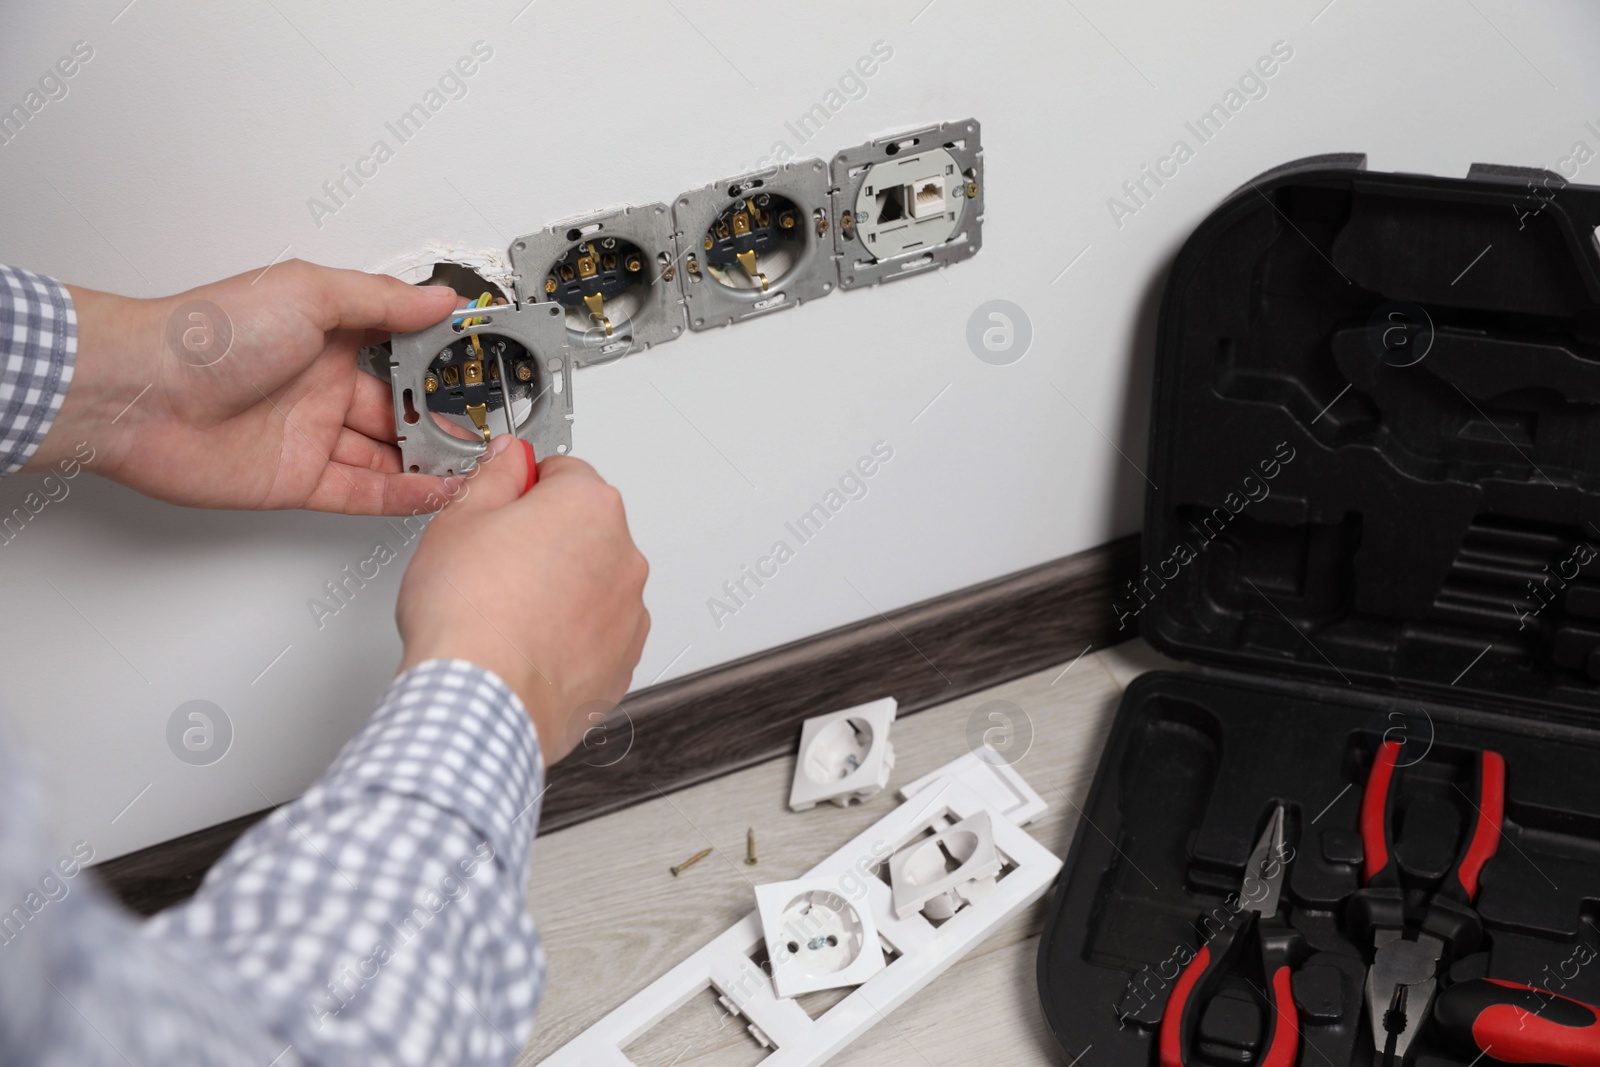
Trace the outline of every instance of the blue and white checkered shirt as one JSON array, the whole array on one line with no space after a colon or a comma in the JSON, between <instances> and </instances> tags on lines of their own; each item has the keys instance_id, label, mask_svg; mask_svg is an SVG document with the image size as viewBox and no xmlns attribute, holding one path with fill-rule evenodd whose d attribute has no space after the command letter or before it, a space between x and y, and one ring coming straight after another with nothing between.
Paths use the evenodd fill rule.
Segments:
<instances>
[{"instance_id":1,"label":"blue and white checkered shirt","mask_svg":"<svg viewBox=\"0 0 1600 1067\"><path fill-rule=\"evenodd\" d=\"M0 1063L45 1065L212 1064L285 1067L290 1064L509 1064L528 1039L546 969L525 900L544 771L534 729L519 700L496 676L468 662L435 660L416 666L395 680L375 714L310 791L250 830L211 870L196 897L142 924L106 898L70 857L56 859L46 845L40 799L13 753L0 743ZM72 378L77 326L68 291L50 279L0 265L0 474L25 465L52 424Z\"/></svg>"}]
</instances>

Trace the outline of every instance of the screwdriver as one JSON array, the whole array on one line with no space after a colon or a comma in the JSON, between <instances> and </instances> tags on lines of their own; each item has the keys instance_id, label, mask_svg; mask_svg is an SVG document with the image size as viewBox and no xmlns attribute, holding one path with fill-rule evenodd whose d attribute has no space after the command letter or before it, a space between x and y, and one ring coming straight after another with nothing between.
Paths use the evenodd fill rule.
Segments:
<instances>
[{"instance_id":1,"label":"screwdriver","mask_svg":"<svg viewBox=\"0 0 1600 1067\"><path fill-rule=\"evenodd\" d=\"M1453 985L1437 997L1433 1016L1445 1037L1489 1060L1502 1063L1553 1065L1557 1067L1600 1067L1600 1008L1538 988L1495 979L1475 979Z\"/></svg>"}]
</instances>

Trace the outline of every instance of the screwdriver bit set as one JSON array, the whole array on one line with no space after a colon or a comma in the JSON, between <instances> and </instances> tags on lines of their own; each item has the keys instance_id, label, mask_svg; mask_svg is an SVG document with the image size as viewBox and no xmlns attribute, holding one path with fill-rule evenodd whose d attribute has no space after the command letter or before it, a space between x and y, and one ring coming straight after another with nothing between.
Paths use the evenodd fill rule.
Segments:
<instances>
[{"instance_id":1,"label":"screwdriver bit set","mask_svg":"<svg viewBox=\"0 0 1600 1067\"><path fill-rule=\"evenodd\" d=\"M1117 618L1193 670L1142 675L1124 695L1041 938L1037 973L1043 1013L1065 1057L1101 1067L1489 1067L1502 1062L1600 1067L1600 384L1600 191L1543 171L1475 164L1464 179L1366 172L1363 156L1321 156L1277 168L1244 185L1197 228L1173 264L1159 315L1142 571L1115 599Z\"/></svg>"}]
</instances>

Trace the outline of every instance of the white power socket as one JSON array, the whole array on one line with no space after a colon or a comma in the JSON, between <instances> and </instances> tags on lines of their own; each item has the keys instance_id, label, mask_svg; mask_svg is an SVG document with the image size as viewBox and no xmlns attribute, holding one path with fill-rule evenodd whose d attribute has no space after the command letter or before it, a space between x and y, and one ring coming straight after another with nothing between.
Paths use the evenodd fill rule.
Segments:
<instances>
[{"instance_id":1,"label":"white power socket","mask_svg":"<svg viewBox=\"0 0 1600 1067\"><path fill-rule=\"evenodd\" d=\"M824 800L842 807L874 796L886 786L894 764L893 748L889 741L889 731L897 710L897 702L891 697L805 720L803 725L798 759L789 802L792 811L808 810Z\"/></svg>"},{"instance_id":2,"label":"white power socket","mask_svg":"<svg viewBox=\"0 0 1600 1067\"><path fill-rule=\"evenodd\" d=\"M791 997L814 991L861 984L885 966L884 956L870 908L859 907L841 895L837 877L826 876L757 885L755 892L774 983L779 997Z\"/></svg>"}]
</instances>

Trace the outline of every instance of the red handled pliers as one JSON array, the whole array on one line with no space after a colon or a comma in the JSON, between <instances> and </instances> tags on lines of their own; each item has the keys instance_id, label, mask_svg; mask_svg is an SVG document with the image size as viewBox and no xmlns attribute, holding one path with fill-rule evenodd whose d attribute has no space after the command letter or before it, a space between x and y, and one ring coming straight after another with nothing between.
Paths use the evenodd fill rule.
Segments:
<instances>
[{"instance_id":1,"label":"red handled pliers","mask_svg":"<svg viewBox=\"0 0 1600 1067\"><path fill-rule=\"evenodd\" d=\"M1204 1007L1232 966L1253 928L1258 936L1268 1004L1265 1052L1257 1061L1258 1067L1293 1067L1300 1043L1299 1020L1291 989L1291 968L1300 946L1299 937L1279 915L1281 895L1290 858L1285 839L1285 808L1279 804L1250 856L1238 896L1204 917L1200 926L1206 940L1178 978L1163 1012L1158 1038L1159 1067L1189 1067L1197 1062L1195 1044Z\"/></svg>"},{"instance_id":2,"label":"red handled pliers","mask_svg":"<svg viewBox=\"0 0 1600 1067\"><path fill-rule=\"evenodd\" d=\"M1498 849L1504 813L1505 765L1502 755L1485 749L1477 752L1473 826L1441 884L1432 894L1424 894L1420 906L1408 900L1402 872L1394 854L1393 820L1400 741L1384 741L1379 747L1365 787L1360 814L1360 830L1364 848L1363 873L1364 888L1356 894L1356 910L1373 934L1374 956L1367 973L1365 993L1375 1050L1386 1064L1403 1063L1433 1001L1446 957L1476 950L1482 935L1481 921L1473 907L1484 866Z\"/></svg>"}]
</instances>

